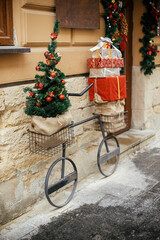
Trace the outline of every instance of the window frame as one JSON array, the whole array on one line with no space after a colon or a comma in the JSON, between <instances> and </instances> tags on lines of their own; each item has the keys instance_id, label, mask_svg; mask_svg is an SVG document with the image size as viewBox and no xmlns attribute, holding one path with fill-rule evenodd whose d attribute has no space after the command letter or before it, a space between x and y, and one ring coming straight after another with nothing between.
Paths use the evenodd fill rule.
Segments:
<instances>
[{"instance_id":1,"label":"window frame","mask_svg":"<svg viewBox=\"0 0 160 240\"><path fill-rule=\"evenodd\" d=\"M12 0L0 0L0 46L3 46L14 45L13 34L13 13L12 4Z\"/></svg>"}]
</instances>

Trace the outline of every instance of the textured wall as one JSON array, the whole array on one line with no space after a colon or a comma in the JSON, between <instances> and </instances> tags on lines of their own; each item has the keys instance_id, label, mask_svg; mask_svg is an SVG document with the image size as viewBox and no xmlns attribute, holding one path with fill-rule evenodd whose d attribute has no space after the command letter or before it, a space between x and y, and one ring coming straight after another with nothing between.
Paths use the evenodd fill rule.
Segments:
<instances>
[{"instance_id":1,"label":"textured wall","mask_svg":"<svg viewBox=\"0 0 160 240\"><path fill-rule=\"evenodd\" d=\"M53 158L47 159L38 155L29 152L27 130L30 125L30 117L24 114L25 100L25 94L23 93L23 89L26 85L2 88L0 92L0 162L0 216L1 214L0 222L4 223L16 217L29 210L36 201L44 197L44 182L46 173L53 160L61 156L59 154ZM74 128L75 132L76 140L75 144L67 150L67 156L74 160L78 169L79 180L92 173L98 170L96 162L97 148L101 138L101 134L93 130L94 121L81 125ZM89 102L88 93L87 93L81 97L70 97L72 105L71 110L72 115L75 122L86 118L92 116L93 105ZM87 85L87 77L78 77L76 78L68 78L67 80L66 86L69 92L81 92Z\"/></svg>"}]
</instances>

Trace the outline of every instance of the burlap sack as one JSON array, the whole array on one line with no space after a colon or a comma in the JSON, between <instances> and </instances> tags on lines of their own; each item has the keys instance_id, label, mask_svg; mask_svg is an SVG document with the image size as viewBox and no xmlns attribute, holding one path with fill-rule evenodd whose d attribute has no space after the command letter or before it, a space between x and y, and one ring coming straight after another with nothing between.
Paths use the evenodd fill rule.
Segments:
<instances>
[{"instance_id":1,"label":"burlap sack","mask_svg":"<svg viewBox=\"0 0 160 240\"><path fill-rule=\"evenodd\" d=\"M99 104L95 103L95 114L111 115L115 115L121 112L124 112L125 100L126 99L121 99L123 100L119 100L111 102L107 102L100 104L101 103L97 103Z\"/></svg>"},{"instance_id":2,"label":"burlap sack","mask_svg":"<svg viewBox=\"0 0 160 240\"><path fill-rule=\"evenodd\" d=\"M48 148L58 146L58 145L63 143L67 140L68 134L68 128L63 129L62 131L57 131L71 123L72 117L69 111L67 111L67 112L63 114L53 118L44 118L40 116L32 116L31 121L31 131L42 134L48 135L50 136L37 135L35 139L36 144L44 148ZM54 134L52 134L56 132L58 133Z\"/></svg>"},{"instance_id":3,"label":"burlap sack","mask_svg":"<svg viewBox=\"0 0 160 240\"><path fill-rule=\"evenodd\" d=\"M63 114L53 118L44 118L40 116L32 116L31 121L31 130L38 133L45 134L49 135L52 134L62 128L71 123L72 117L69 110Z\"/></svg>"}]
</instances>

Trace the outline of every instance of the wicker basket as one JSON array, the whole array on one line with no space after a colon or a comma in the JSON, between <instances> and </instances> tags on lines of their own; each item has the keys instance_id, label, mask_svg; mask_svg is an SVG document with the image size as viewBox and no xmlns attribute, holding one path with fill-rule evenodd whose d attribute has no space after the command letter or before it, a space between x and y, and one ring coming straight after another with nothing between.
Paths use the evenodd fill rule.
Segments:
<instances>
[{"instance_id":1,"label":"wicker basket","mask_svg":"<svg viewBox=\"0 0 160 240\"><path fill-rule=\"evenodd\" d=\"M29 143L30 151L34 153L36 153L47 156L52 156L62 151L62 145L65 144L66 146L67 147L71 145L74 141L74 132L72 126L73 122L72 124L66 126L62 128L54 133L50 135L42 134L38 133L28 130L29 138Z\"/></svg>"},{"instance_id":2,"label":"wicker basket","mask_svg":"<svg viewBox=\"0 0 160 240\"><path fill-rule=\"evenodd\" d=\"M126 112L122 112L118 114L112 115L99 115L101 116L101 120L103 125L104 131L108 133L112 133L117 132L127 127L128 123L127 112L125 111ZM96 130L100 130L100 126L98 121L96 121L95 124L95 128Z\"/></svg>"}]
</instances>

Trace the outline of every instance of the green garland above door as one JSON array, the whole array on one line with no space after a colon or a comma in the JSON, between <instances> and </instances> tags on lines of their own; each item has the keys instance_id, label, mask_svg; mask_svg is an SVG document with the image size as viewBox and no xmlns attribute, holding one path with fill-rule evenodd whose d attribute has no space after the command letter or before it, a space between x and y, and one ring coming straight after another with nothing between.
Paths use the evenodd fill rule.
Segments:
<instances>
[{"instance_id":1,"label":"green garland above door","mask_svg":"<svg viewBox=\"0 0 160 240\"><path fill-rule=\"evenodd\" d=\"M101 0L101 2L104 8L104 15L103 15L105 23L105 37L107 37L111 39L115 45L118 43L120 43L120 47L121 51L124 51L126 47L127 38L128 30L128 25L125 17L123 13L121 12L122 8L122 1L118 0Z\"/></svg>"}]
</instances>

